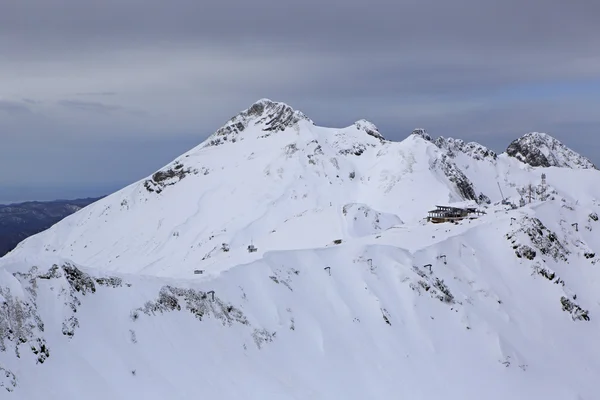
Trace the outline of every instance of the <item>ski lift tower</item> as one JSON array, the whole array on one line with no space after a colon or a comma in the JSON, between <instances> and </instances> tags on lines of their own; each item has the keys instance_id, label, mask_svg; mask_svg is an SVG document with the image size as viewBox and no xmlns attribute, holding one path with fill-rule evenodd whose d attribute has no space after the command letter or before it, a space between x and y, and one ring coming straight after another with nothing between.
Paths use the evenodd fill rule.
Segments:
<instances>
[{"instance_id":1,"label":"ski lift tower","mask_svg":"<svg viewBox=\"0 0 600 400\"><path fill-rule=\"evenodd\" d=\"M509 205L510 203L504 196L500 186L498 182L497 183L498 187L501 194L502 200L501 204L505 205Z\"/></svg>"},{"instance_id":2,"label":"ski lift tower","mask_svg":"<svg viewBox=\"0 0 600 400\"><path fill-rule=\"evenodd\" d=\"M541 200L544 201L547 199L547 191L546 174L544 173L542 173L541 179L541 186L540 190Z\"/></svg>"}]
</instances>

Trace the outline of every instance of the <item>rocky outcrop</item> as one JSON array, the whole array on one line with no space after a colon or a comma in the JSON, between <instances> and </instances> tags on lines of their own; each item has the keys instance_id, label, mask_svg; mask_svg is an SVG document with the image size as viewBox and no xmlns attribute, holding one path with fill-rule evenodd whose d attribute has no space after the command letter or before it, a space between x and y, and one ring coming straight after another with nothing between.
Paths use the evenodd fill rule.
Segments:
<instances>
[{"instance_id":1,"label":"rocky outcrop","mask_svg":"<svg viewBox=\"0 0 600 400\"><path fill-rule=\"evenodd\" d=\"M444 153L432 165L433 168L439 167L444 174L448 179L448 180L454 184L460 195L465 200L472 200L477 201L478 199L472 183L469 179L449 157L448 155Z\"/></svg>"},{"instance_id":2,"label":"rocky outcrop","mask_svg":"<svg viewBox=\"0 0 600 400\"><path fill-rule=\"evenodd\" d=\"M294 109L285 103L275 102L268 99L261 99L248 108L229 120L228 123L215 132L206 142L206 146L216 146L228 142L234 143L242 138L238 136L250 126L258 125L262 125L262 131L267 132L262 137L266 137L274 132L283 131L296 125L301 121L306 121L312 124L313 122L303 113Z\"/></svg>"},{"instance_id":3,"label":"rocky outcrop","mask_svg":"<svg viewBox=\"0 0 600 400\"><path fill-rule=\"evenodd\" d=\"M374 137L380 140L384 140L384 139L383 135L379 132L377 127L372 123L366 120L362 119L360 120L355 122L354 124L358 130L361 130L365 132L369 135Z\"/></svg>"},{"instance_id":4,"label":"rocky outcrop","mask_svg":"<svg viewBox=\"0 0 600 400\"><path fill-rule=\"evenodd\" d=\"M425 129L419 128L417 128L413 130L411 134L412 135L418 136L428 141L432 141L432 140L431 136L427 133Z\"/></svg>"},{"instance_id":5,"label":"rocky outcrop","mask_svg":"<svg viewBox=\"0 0 600 400\"><path fill-rule=\"evenodd\" d=\"M466 142L460 139L439 137L434 140L434 144L441 149L446 151L449 156L453 158L459 153L463 153L471 157L476 160L497 160L497 154L493 151L478 143L474 142Z\"/></svg>"},{"instance_id":6,"label":"rocky outcrop","mask_svg":"<svg viewBox=\"0 0 600 400\"><path fill-rule=\"evenodd\" d=\"M151 178L146 180L144 184L145 189L149 192L161 193L166 187L174 185L190 174L197 174L198 170L190 168L186 168L181 162L177 161L171 166L165 167L165 168L154 173Z\"/></svg>"},{"instance_id":7,"label":"rocky outcrop","mask_svg":"<svg viewBox=\"0 0 600 400\"><path fill-rule=\"evenodd\" d=\"M521 242L527 237L531 245L543 256L551 257L554 261L567 262L570 252L564 244L560 241L555 233L551 231L537 218L525 216L518 223L520 227L512 232L508 233L506 237L511 243L518 258L524 257L531 260L535 259L537 253L531 247Z\"/></svg>"}]
</instances>

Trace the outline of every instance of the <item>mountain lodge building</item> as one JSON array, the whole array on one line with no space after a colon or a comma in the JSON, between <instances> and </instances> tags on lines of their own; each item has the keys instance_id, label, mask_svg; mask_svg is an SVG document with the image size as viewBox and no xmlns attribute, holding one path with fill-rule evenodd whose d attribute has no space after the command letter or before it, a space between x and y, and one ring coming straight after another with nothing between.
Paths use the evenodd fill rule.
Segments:
<instances>
[{"instance_id":1,"label":"mountain lodge building","mask_svg":"<svg viewBox=\"0 0 600 400\"><path fill-rule=\"evenodd\" d=\"M436 209L428 212L427 222L437 223L450 222L457 222L462 220L466 218L470 219L474 219L483 214L486 213L475 208L464 208L445 206L436 206Z\"/></svg>"}]
</instances>

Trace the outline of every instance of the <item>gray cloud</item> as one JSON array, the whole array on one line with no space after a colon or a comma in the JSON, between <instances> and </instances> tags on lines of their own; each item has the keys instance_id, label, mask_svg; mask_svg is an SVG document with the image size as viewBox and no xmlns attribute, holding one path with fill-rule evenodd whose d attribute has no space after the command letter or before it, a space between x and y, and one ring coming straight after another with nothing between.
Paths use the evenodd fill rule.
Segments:
<instances>
[{"instance_id":1,"label":"gray cloud","mask_svg":"<svg viewBox=\"0 0 600 400\"><path fill-rule=\"evenodd\" d=\"M76 93L76 95L83 96L113 96L117 94L116 92L85 92L83 93Z\"/></svg>"},{"instance_id":2,"label":"gray cloud","mask_svg":"<svg viewBox=\"0 0 600 400\"><path fill-rule=\"evenodd\" d=\"M101 113L105 114L106 113L121 110L122 106L101 103L99 102L95 102L75 100L59 100L58 104L65 107L78 110Z\"/></svg>"},{"instance_id":3,"label":"gray cloud","mask_svg":"<svg viewBox=\"0 0 600 400\"><path fill-rule=\"evenodd\" d=\"M0 112L4 112L10 114L18 114L29 113L30 109L24 104L19 102L12 101L0 100Z\"/></svg>"},{"instance_id":4,"label":"gray cloud","mask_svg":"<svg viewBox=\"0 0 600 400\"><path fill-rule=\"evenodd\" d=\"M72 0L22 0L1 5L0 17L0 86L2 90L0 104L0 168L10 168L9 154L29 154L36 149L57 148L52 158L42 150L21 177L0 177L0 185L16 179L34 181L33 177L47 181L98 182L117 173L120 181L131 181L160 167L165 161L204 139L233 115L263 96L283 101L303 111L321 125L344 126L364 117L376 123L388 138L401 139L416 126L425 127L433 134L477 140L500 151L514 138L530 130L548 131L569 145L593 157L598 151L600 120L593 106L600 101L600 24L600 2L593 0L567 2L560 0L449 1L437 0L360 1L347 0L284 2L273 0L201 2L194 0L107 0L95 3ZM160 143L154 152L138 151L141 143ZM58 158L87 166L71 169ZM106 163L102 150L112 161Z\"/></svg>"},{"instance_id":5,"label":"gray cloud","mask_svg":"<svg viewBox=\"0 0 600 400\"><path fill-rule=\"evenodd\" d=\"M42 102L38 100L27 98L23 98L22 101L29 104L33 105L37 104L41 104Z\"/></svg>"}]
</instances>

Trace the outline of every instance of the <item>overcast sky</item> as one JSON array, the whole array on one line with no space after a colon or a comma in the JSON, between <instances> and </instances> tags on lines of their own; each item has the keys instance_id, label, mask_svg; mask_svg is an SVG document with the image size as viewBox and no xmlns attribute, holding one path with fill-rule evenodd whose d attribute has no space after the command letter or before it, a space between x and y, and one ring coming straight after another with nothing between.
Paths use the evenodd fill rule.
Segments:
<instances>
[{"instance_id":1,"label":"overcast sky","mask_svg":"<svg viewBox=\"0 0 600 400\"><path fill-rule=\"evenodd\" d=\"M434 136L450 136L479 142L502 152L510 141L529 131L546 131L600 165L600 2L596 0L374 0L364 1L352 0L223 0L208 2L193 0L19 0L0 3L0 201L81 197L111 192L151 173L206 138L238 112L264 97L285 102L305 113L319 125L344 127L363 117L375 123L387 139L402 140L416 127L424 127Z\"/></svg>"}]
</instances>

